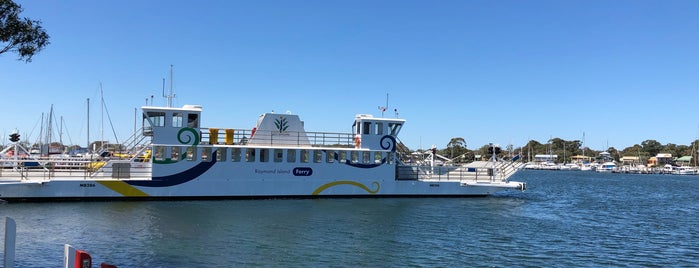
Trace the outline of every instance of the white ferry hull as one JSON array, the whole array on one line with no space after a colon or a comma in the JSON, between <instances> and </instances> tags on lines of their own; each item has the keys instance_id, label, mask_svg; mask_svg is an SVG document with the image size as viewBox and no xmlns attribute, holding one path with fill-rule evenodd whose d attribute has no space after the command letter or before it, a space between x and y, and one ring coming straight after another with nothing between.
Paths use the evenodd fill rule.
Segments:
<instances>
[{"instance_id":1,"label":"white ferry hull","mask_svg":"<svg viewBox=\"0 0 699 268\"><path fill-rule=\"evenodd\" d=\"M143 135L153 140L134 146L125 154L100 156L96 159L56 159L20 158L16 155L6 158L9 164L0 169L0 200L80 200L103 199L115 200L132 199L200 199L302 197L379 197L412 196L483 196L507 189L525 190L525 183L507 181L523 164L516 159L472 163L468 166L431 167L404 164L398 156L396 136L405 120L359 116L355 119L356 135L349 133L306 133L302 122L296 115L264 114L258 121L257 127L251 131L226 129L222 140L217 129L202 129L196 124L202 109L196 105L178 108L143 107L145 121ZM19 144L14 144L15 151L20 151ZM134 136L134 140L148 140Z\"/></svg>"},{"instance_id":2,"label":"white ferry hull","mask_svg":"<svg viewBox=\"0 0 699 268\"><path fill-rule=\"evenodd\" d=\"M486 196L505 189L523 190L525 186L521 183L510 183L482 182L464 183L457 181L430 181L379 179L340 180L328 179L322 180L309 178L300 180L263 178L251 179L231 179L223 178L218 180L197 179L177 185L162 187L153 187L133 185L131 184L151 183L151 180L54 180L42 182L0 182L0 200L32 200L73 199L77 200L96 199L187 199L242 198L307 197L346 197L435 196Z\"/></svg>"},{"instance_id":3,"label":"white ferry hull","mask_svg":"<svg viewBox=\"0 0 699 268\"><path fill-rule=\"evenodd\" d=\"M217 183L197 182L192 182L185 185L155 188L129 185L125 181L108 180L106 181L51 181L43 183L2 183L0 193L0 199L9 201L13 200L70 199L82 200L91 199L164 199L254 198L293 197L342 197L359 196L370 197L393 196L485 196L507 188L522 190L520 186L515 186L503 184L463 186L456 182L429 182L376 180L368 181L287 182L289 183L256 181L240 182L222 185Z\"/></svg>"}]
</instances>

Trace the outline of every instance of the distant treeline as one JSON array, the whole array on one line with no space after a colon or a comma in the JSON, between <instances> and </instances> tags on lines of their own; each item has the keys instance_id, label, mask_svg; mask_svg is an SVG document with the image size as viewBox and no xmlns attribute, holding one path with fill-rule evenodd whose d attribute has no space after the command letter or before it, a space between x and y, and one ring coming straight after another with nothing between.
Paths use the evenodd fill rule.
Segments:
<instances>
[{"instance_id":1,"label":"distant treeline","mask_svg":"<svg viewBox=\"0 0 699 268\"><path fill-rule=\"evenodd\" d=\"M521 154L526 161L530 155L532 158L537 154L552 154L558 156L557 162L571 162L571 157L577 155L584 155L590 157L597 157L602 152L608 152L617 162L622 157L639 157L644 162L660 153L665 153L672 154L673 157L694 156L699 148L699 140L692 141L690 145L680 145L669 143L664 145L655 140L647 140L629 147L619 150L613 147L610 147L603 151L590 149L582 146L581 140L574 140L570 141L559 138L553 138L545 143L539 142L535 140L530 140L526 145L519 147L508 145L502 148L500 156ZM481 158L488 157L488 147L491 145L484 145L477 149L472 150L467 148L465 139L459 137L451 139L446 148L437 149L437 153L441 155L452 159L456 162L471 162L479 156Z\"/></svg>"}]
</instances>

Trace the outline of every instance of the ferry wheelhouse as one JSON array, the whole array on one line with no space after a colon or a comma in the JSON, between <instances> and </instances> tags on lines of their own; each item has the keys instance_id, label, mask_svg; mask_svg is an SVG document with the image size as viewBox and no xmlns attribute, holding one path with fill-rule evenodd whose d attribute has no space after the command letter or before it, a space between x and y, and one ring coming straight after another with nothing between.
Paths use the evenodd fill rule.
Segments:
<instances>
[{"instance_id":1,"label":"ferry wheelhouse","mask_svg":"<svg viewBox=\"0 0 699 268\"><path fill-rule=\"evenodd\" d=\"M143 127L125 143L123 151L98 154L89 158L47 158L22 156L18 153L6 154L8 148L19 153L22 149L17 142L3 151L0 172L0 199L10 200L174 199L255 198L289 197L293 198L322 197L437 196L483 196L507 189L525 190L525 183L507 180L524 164L516 158L507 161L493 158L489 161L479 161L463 166L444 167L431 164L408 164L403 162L397 150L397 139L405 120L394 118L378 118L360 113L354 118L352 133L308 132L297 114L262 113L253 129L201 128L202 106L186 105L180 108L145 106L141 108L143 115Z\"/></svg>"}]
</instances>

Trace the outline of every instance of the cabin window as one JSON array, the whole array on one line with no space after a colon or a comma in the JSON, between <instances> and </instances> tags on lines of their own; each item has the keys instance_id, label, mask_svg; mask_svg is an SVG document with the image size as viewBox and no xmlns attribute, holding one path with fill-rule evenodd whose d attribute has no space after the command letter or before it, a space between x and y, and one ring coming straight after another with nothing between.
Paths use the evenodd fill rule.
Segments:
<instances>
[{"instance_id":1,"label":"cabin window","mask_svg":"<svg viewBox=\"0 0 699 268\"><path fill-rule=\"evenodd\" d=\"M182 127L183 121L183 113L179 112L174 112L172 118L172 126L175 127L179 128Z\"/></svg>"},{"instance_id":2,"label":"cabin window","mask_svg":"<svg viewBox=\"0 0 699 268\"><path fill-rule=\"evenodd\" d=\"M300 151L300 162L304 163L308 163L309 161L309 154L308 150L303 149L301 150Z\"/></svg>"},{"instance_id":3,"label":"cabin window","mask_svg":"<svg viewBox=\"0 0 699 268\"><path fill-rule=\"evenodd\" d=\"M172 146L171 149L170 160L174 162L179 161L181 156L181 147L177 146Z\"/></svg>"},{"instance_id":4,"label":"cabin window","mask_svg":"<svg viewBox=\"0 0 699 268\"><path fill-rule=\"evenodd\" d=\"M358 124L357 126L357 121L355 121L352 126L352 133L359 134L361 134L360 131Z\"/></svg>"},{"instance_id":5,"label":"cabin window","mask_svg":"<svg viewBox=\"0 0 699 268\"><path fill-rule=\"evenodd\" d=\"M164 160L165 158L165 147L159 146L155 146L155 154L154 159L160 161Z\"/></svg>"},{"instance_id":6,"label":"cabin window","mask_svg":"<svg viewBox=\"0 0 699 268\"><path fill-rule=\"evenodd\" d=\"M350 161L353 163L357 163L359 160L359 152L357 151L351 151L350 156L351 157Z\"/></svg>"},{"instance_id":7,"label":"cabin window","mask_svg":"<svg viewBox=\"0 0 699 268\"><path fill-rule=\"evenodd\" d=\"M394 164L393 154L394 153L388 152L386 157L387 159L388 164Z\"/></svg>"},{"instance_id":8,"label":"cabin window","mask_svg":"<svg viewBox=\"0 0 699 268\"><path fill-rule=\"evenodd\" d=\"M370 134L371 130L371 122L363 122L362 130L363 134Z\"/></svg>"},{"instance_id":9,"label":"cabin window","mask_svg":"<svg viewBox=\"0 0 699 268\"><path fill-rule=\"evenodd\" d=\"M325 151L326 155L326 162L329 163L333 163L334 161L334 157L336 154L336 152L334 151Z\"/></svg>"},{"instance_id":10,"label":"cabin window","mask_svg":"<svg viewBox=\"0 0 699 268\"><path fill-rule=\"evenodd\" d=\"M236 162L240 162L241 160L241 148L232 148L231 151L231 161Z\"/></svg>"},{"instance_id":11,"label":"cabin window","mask_svg":"<svg viewBox=\"0 0 699 268\"><path fill-rule=\"evenodd\" d=\"M375 126L376 128L375 133L378 135L383 135L383 123L376 123Z\"/></svg>"},{"instance_id":12,"label":"cabin window","mask_svg":"<svg viewBox=\"0 0 699 268\"><path fill-rule=\"evenodd\" d=\"M188 161L192 161L196 159L196 152L195 147L187 147L186 152L186 158Z\"/></svg>"},{"instance_id":13,"label":"cabin window","mask_svg":"<svg viewBox=\"0 0 699 268\"><path fill-rule=\"evenodd\" d=\"M211 160L211 156L212 148L210 147L203 147L201 150L201 157L202 161L206 162L210 162Z\"/></svg>"},{"instance_id":14,"label":"cabin window","mask_svg":"<svg viewBox=\"0 0 699 268\"><path fill-rule=\"evenodd\" d=\"M283 158L283 150L281 149L274 149L274 162L282 162Z\"/></svg>"},{"instance_id":15,"label":"cabin window","mask_svg":"<svg viewBox=\"0 0 699 268\"><path fill-rule=\"evenodd\" d=\"M344 163L348 160L346 160L347 158L347 152L345 151L339 151L339 157L338 155L339 162Z\"/></svg>"},{"instance_id":16,"label":"cabin window","mask_svg":"<svg viewBox=\"0 0 699 268\"><path fill-rule=\"evenodd\" d=\"M198 117L199 115L195 113L196 114L188 114L188 117L187 126L191 128L198 128L199 126Z\"/></svg>"},{"instance_id":17,"label":"cabin window","mask_svg":"<svg viewBox=\"0 0 699 268\"><path fill-rule=\"evenodd\" d=\"M396 123L389 123L388 125L390 133L390 135L395 136L397 135L400 130L402 126L402 124Z\"/></svg>"},{"instance_id":18,"label":"cabin window","mask_svg":"<svg viewBox=\"0 0 699 268\"><path fill-rule=\"evenodd\" d=\"M268 162L269 160L269 149L260 149L260 162Z\"/></svg>"},{"instance_id":19,"label":"cabin window","mask_svg":"<svg viewBox=\"0 0 699 268\"><path fill-rule=\"evenodd\" d=\"M247 148L245 158L247 162L254 162L255 160L255 149L253 148Z\"/></svg>"},{"instance_id":20,"label":"cabin window","mask_svg":"<svg viewBox=\"0 0 699 268\"><path fill-rule=\"evenodd\" d=\"M228 148L218 148L216 152L216 160L220 162L221 161L226 161L227 149Z\"/></svg>"},{"instance_id":21,"label":"cabin window","mask_svg":"<svg viewBox=\"0 0 699 268\"><path fill-rule=\"evenodd\" d=\"M314 150L313 153L313 161L314 163L318 163L322 162L322 151L320 150Z\"/></svg>"},{"instance_id":22,"label":"cabin window","mask_svg":"<svg viewBox=\"0 0 699 268\"><path fill-rule=\"evenodd\" d=\"M165 113L163 112L154 112L150 111L152 112L147 112L147 121L154 127L160 127L164 126L165 122Z\"/></svg>"},{"instance_id":23,"label":"cabin window","mask_svg":"<svg viewBox=\"0 0 699 268\"><path fill-rule=\"evenodd\" d=\"M365 163L370 163L370 152L368 151L366 151L362 153L362 162Z\"/></svg>"},{"instance_id":24,"label":"cabin window","mask_svg":"<svg viewBox=\"0 0 699 268\"><path fill-rule=\"evenodd\" d=\"M378 164L382 162L382 153L380 152L374 152L374 161L377 165Z\"/></svg>"},{"instance_id":25,"label":"cabin window","mask_svg":"<svg viewBox=\"0 0 699 268\"><path fill-rule=\"evenodd\" d=\"M294 149L287 149L287 162L294 163L292 162L296 162L296 150Z\"/></svg>"}]
</instances>

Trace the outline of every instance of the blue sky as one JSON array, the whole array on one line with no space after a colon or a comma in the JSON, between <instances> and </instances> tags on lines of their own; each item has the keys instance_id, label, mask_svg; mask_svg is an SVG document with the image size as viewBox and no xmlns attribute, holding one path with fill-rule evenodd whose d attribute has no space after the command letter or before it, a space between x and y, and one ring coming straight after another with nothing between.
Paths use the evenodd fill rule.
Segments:
<instances>
[{"instance_id":1,"label":"blue sky","mask_svg":"<svg viewBox=\"0 0 699 268\"><path fill-rule=\"evenodd\" d=\"M300 115L308 131L349 132L355 113L370 113L381 116L378 106L384 106L389 95L389 117L395 108L407 122L399 138L412 149L446 146L452 137L463 137L472 150L490 142L520 146L532 139L544 143L553 136L568 140L583 139L591 149L604 150L607 145L620 149L649 140L688 145L699 133L699 1L484 1L109 1L17 1L24 9L23 16L41 20L52 42L29 63L17 61L17 54L0 54L0 92L5 113L0 119L0 134L8 135L14 129L36 141L42 112L47 114L52 104L56 115L65 119L63 142L85 145L87 128L86 98L91 98L90 139L115 140L113 131L121 141L133 132L134 109L143 105L152 94L156 105L164 105L162 78L169 78L170 64L174 65L174 105L203 104L203 126L225 128L252 128L261 112L292 112ZM100 82L113 127L100 114Z\"/></svg>"}]
</instances>

